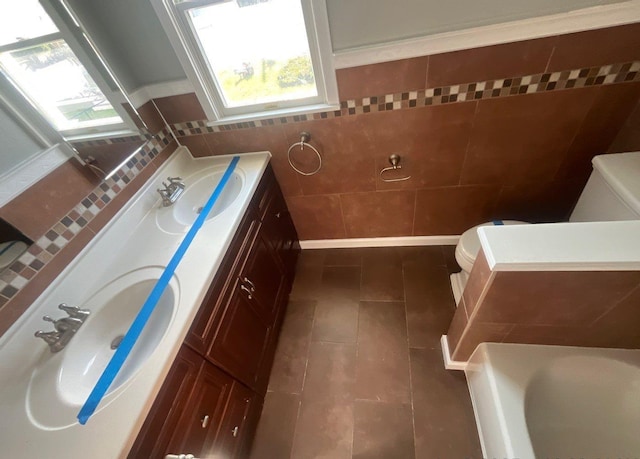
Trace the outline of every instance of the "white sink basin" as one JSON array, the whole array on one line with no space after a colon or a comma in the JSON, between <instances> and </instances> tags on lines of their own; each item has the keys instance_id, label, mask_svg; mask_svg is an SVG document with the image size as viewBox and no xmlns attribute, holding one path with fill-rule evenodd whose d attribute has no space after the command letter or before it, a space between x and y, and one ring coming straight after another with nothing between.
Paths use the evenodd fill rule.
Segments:
<instances>
[{"instance_id":1,"label":"white sink basin","mask_svg":"<svg viewBox=\"0 0 640 459\"><path fill-rule=\"evenodd\" d=\"M205 170L186 178L184 182L186 187L184 192L175 203L168 207L159 207L156 216L156 222L161 229L169 233L179 233L186 232L199 215L203 207L209 199L225 172L225 168L216 167ZM219 215L232 205L243 189L244 179L238 171L234 171L207 217L207 221Z\"/></svg>"},{"instance_id":2,"label":"white sink basin","mask_svg":"<svg viewBox=\"0 0 640 459\"><path fill-rule=\"evenodd\" d=\"M114 353L120 338L126 333L163 270L159 267L147 267L130 272L113 281L100 290L80 307L91 310L91 314L62 352L52 355L47 349L43 361L33 373L27 395L29 411L34 421L49 428L65 426L75 422L75 416L86 400ZM128 357L106 394L105 401L136 374L161 341L172 320L179 297L177 281L173 279L162 295L150 318Z\"/></svg>"}]
</instances>

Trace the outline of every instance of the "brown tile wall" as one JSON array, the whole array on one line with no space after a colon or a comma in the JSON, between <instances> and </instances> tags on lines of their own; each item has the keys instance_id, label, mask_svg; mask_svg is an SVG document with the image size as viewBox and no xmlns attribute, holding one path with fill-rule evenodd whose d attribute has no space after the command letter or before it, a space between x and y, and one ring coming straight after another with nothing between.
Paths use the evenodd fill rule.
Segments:
<instances>
[{"instance_id":1,"label":"brown tile wall","mask_svg":"<svg viewBox=\"0 0 640 459\"><path fill-rule=\"evenodd\" d=\"M594 347L609 347L640 348L640 336L637 332L637 325L640 321L640 271L560 271L492 272L482 256L480 264L475 265L463 294L463 300L457 309L448 333L450 350L453 360L466 361L480 342L496 342L567 345Z\"/></svg>"},{"instance_id":2,"label":"brown tile wall","mask_svg":"<svg viewBox=\"0 0 640 459\"><path fill-rule=\"evenodd\" d=\"M393 94L505 78L504 86L523 76L640 60L640 23L631 25L337 70L341 109L325 119L289 118L268 123L252 123L209 129L200 122L205 117L193 94L164 98L156 101L169 123L182 123L181 141L197 156L264 150L272 151L274 169L284 192L302 240L363 237L459 234L469 227L494 218L513 218L537 222L566 220L589 174L591 157L606 152L614 140L631 134L618 133L640 99L640 82L626 82L477 100L467 94L467 101L428 106L397 100L398 108L377 111L381 94ZM312 134L312 143L323 155L322 171L311 177L296 174L287 163L286 151L304 129ZM378 177L392 152L402 155L403 172L411 175L411 180L387 184ZM305 171L315 167L314 157L294 153L294 159ZM376 110L348 104L377 95ZM498 95L511 94L507 88Z\"/></svg>"},{"instance_id":3,"label":"brown tile wall","mask_svg":"<svg viewBox=\"0 0 640 459\"><path fill-rule=\"evenodd\" d=\"M72 159L63 164L11 201L0 208L0 217L7 221L31 239L35 241L45 234L53 225L59 221L97 186L100 182L96 175L84 168L76 160Z\"/></svg>"}]
</instances>

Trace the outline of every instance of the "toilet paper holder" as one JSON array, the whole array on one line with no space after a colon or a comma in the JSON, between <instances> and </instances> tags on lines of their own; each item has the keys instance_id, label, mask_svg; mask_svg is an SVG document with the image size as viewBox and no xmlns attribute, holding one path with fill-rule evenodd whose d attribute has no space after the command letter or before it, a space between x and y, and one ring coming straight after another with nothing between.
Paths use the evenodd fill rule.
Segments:
<instances>
[{"instance_id":1,"label":"toilet paper holder","mask_svg":"<svg viewBox=\"0 0 640 459\"><path fill-rule=\"evenodd\" d=\"M411 178L410 175L405 177L397 178L385 178L384 173L388 171L393 171L402 169L402 166L400 164L401 159L400 155L396 154L391 154L388 159L391 166L384 168L380 171L380 179L385 182L394 182L405 181Z\"/></svg>"}]
</instances>

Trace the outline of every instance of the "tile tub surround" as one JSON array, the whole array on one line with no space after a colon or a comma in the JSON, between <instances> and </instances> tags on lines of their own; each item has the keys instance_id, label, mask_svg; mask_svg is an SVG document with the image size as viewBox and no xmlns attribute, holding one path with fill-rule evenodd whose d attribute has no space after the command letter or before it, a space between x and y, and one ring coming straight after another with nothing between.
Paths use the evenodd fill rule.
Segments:
<instances>
[{"instance_id":1,"label":"tile tub surround","mask_svg":"<svg viewBox=\"0 0 640 459\"><path fill-rule=\"evenodd\" d=\"M352 458L481 458L481 452L464 375L444 370L439 345L439 338L455 311L448 280L448 273L456 269L451 246L414 247L303 250L299 259L294 285L279 342L263 411L251 455L251 459Z\"/></svg>"},{"instance_id":2,"label":"tile tub surround","mask_svg":"<svg viewBox=\"0 0 640 459\"><path fill-rule=\"evenodd\" d=\"M480 342L493 342L566 345L571 346L625 348L640 348L640 336L635 327L640 319L640 271L491 271L482 252L475 263L460 303L447 333L450 353L453 360L466 361Z\"/></svg>"},{"instance_id":3,"label":"tile tub surround","mask_svg":"<svg viewBox=\"0 0 640 459\"><path fill-rule=\"evenodd\" d=\"M62 165L46 177L0 209L0 216L22 230L36 242L22 256L0 275L0 336L10 327L49 284L86 245L93 237L146 181L176 148L168 132L163 131L152 139L111 178L95 186L96 180L83 169L79 169L72 160Z\"/></svg>"},{"instance_id":4,"label":"tile tub surround","mask_svg":"<svg viewBox=\"0 0 640 459\"><path fill-rule=\"evenodd\" d=\"M160 99L159 106L183 143L199 157L265 148L272 152L274 169L288 202L295 223L302 240L345 238L460 234L470 226L498 217L536 221L560 221L567 217L589 175L591 157L607 151L640 99L640 23L630 25L338 70L341 109L337 111L208 127L194 93ZM312 133L312 142L323 153L323 169L313 177L297 175L286 162L286 151L304 129ZM391 153L399 153L411 180L393 184L381 182L378 175ZM295 157L304 169L306 158Z\"/></svg>"}]
</instances>

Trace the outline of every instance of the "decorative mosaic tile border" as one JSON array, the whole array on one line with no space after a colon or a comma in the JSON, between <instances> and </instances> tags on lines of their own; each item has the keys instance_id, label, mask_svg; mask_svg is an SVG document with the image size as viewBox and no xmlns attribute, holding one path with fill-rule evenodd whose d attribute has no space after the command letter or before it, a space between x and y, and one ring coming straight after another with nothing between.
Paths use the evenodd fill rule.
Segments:
<instances>
[{"instance_id":1,"label":"decorative mosaic tile border","mask_svg":"<svg viewBox=\"0 0 640 459\"><path fill-rule=\"evenodd\" d=\"M266 126L281 125L304 121L316 120L411 108L460 102L474 100L480 100L517 95L538 93L568 89L636 81L640 81L640 61L614 64L595 67L485 81L382 95L342 101L340 110L237 123L215 126L207 126L206 120L172 124L171 129L179 136L186 136Z\"/></svg>"},{"instance_id":2,"label":"decorative mosaic tile border","mask_svg":"<svg viewBox=\"0 0 640 459\"><path fill-rule=\"evenodd\" d=\"M172 136L167 130L163 130L154 137L148 140L136 155L129 160L116 174L101 183L94 189L77 205L59 221L55 224L7 269L0 276L0 308L12 299L41 270L84 228L100 213L102 209L122 191L172 140Z\"/></svg>"}]
</instances>

